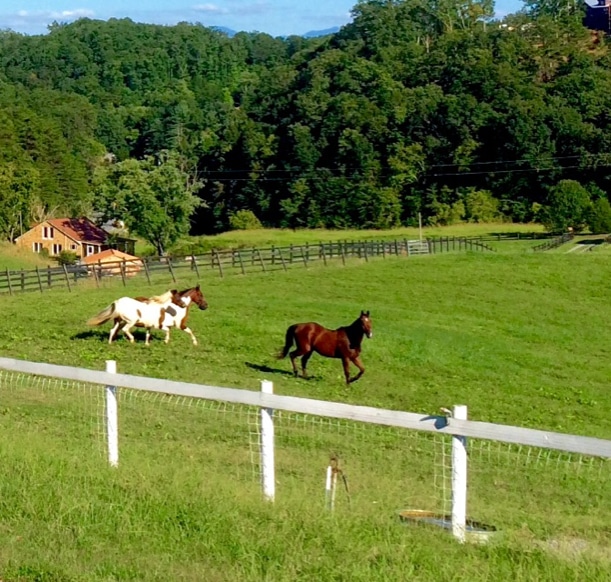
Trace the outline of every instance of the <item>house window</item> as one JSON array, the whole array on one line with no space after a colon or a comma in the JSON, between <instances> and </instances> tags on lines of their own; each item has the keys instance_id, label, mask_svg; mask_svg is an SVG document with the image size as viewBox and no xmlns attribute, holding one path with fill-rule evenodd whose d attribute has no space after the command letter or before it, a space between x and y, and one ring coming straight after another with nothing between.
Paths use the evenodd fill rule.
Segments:
<instances>
[{"instance_id":1,"label":"house window","mask_svg":"<svg viewBox=\"0 0 611 582\"><path fill-rule=\"evenodd\" d=\"M75 244L71 244L71 250L77 250L77 245Z\"/></svg>"},{"instance_id":2,"label":"house window","mask_svg":"<svg viewBox=\"0 0 611 582\"><path fill-rule=\"evenodd\" d=\"M38 242L34 242L33 245L33 251L37 253L41 252L42 248L42 243Z\"/></svg>"},{"instance_id":3,"label":"house window","mask_svg":"<svg viewBox=\"0 0 611 582\"><path fill-rule=\"evenodd\" d=\"M43 226L43 239L53 239L54 237L54 228L45 226L44 228Z\"/></svg>"},{"instance_id":4,"label":"house window","mask_svg":"<svg viewBox=\"0 0 611 582\"><path fill-rule=\"evenodd\" d=\"M95 246L93 245L86 245L86 256L89 256L95 253Z\"/></svg>"},{"instance_id":5,"label":"house window","mask_svg":"<svg viewBox=\"0 0 611 582\"><path fill-rule=\"evenodd\" d=\"M60 244L53 244L52 247L52 254L54 255L58 255L62 250L62 245Z\"/></svg>"}]
</instances>

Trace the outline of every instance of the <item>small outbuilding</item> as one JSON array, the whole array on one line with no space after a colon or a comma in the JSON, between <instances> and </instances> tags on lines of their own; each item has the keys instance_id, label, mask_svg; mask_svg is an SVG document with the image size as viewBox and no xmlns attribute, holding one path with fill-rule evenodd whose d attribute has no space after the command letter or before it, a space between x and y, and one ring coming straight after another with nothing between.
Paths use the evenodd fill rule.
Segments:
<instances>
[{"instance_id":1,"label":"small outbuilding","mask_svg":"<svg viewBox=\"0 0 611 582\"><path fill-rule=\"evenodd\" d=\"M96 254L85 257L80 262L80 264L88 267L96 267L96 272L102 276L119 276L123 273L126 276L133 276L139 273L143 267L142 260L137 257L116 249L107 249Z\"/></svg>"}]
</instances>

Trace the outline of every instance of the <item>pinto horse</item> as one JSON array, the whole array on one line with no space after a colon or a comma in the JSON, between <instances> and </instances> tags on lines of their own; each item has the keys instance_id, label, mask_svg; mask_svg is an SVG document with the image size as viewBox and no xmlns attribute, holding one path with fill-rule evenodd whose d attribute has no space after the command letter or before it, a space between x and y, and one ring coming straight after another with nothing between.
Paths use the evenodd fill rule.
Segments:
<instances>
[{"instance_id":1,"label":"pinto horse","mask_svg":"<svg viewBox=\"0 0 611 582\"><path fill-rule=\"evenodd\" d=\"M160 329L165 332L165 343L169 343L171 327L178 327L190 335L194 346L198 343L192 331L186 324L189 306L193 303L203 310L209 307L198 285L180 292L172 290L162 295L151 298L140 298L122 297L114 302L95 316L88 320L87 325L100 325L112 319L114 320L114 325L109 334L109 344L122 330L130 342L134 343L134 336L130 333L130 329L135 326L146 328L146 346L150 343L150 328Z\"/></svg>"},{"instance_id":2,"label":"pinto horse","mask_svg":"<svg viewBox=\"0 0 611 582\"><path fill-rule=\"evenodd\" d=\"M295 324L290 326L286 332L284 349L278 354L278 359L286 358L294 343L296 347L290 354L294 375L298 376L296 359L301 356L302 373L303 377L307 377L306 367L309 359L314 352L328 358L341 358L347 384L354 382L362 376L365 370L360 358L362 340L365 335L370 339L373 334L369 311L361 311L360 315L351 325L332 330L313 322ZM350 379L350 361L360 370L358 374Z\"/></svg>"}]
</instances>

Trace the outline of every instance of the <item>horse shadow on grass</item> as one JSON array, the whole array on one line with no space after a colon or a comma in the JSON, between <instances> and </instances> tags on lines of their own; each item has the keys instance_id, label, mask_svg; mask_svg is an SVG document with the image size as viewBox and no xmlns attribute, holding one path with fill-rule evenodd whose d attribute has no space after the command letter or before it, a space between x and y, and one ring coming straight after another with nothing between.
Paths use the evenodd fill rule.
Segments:
<instances>
[{"instance_id":1,"label":"horse shadow on grass","mask_svg":"<svg viewBox=\"0 0 611 582\"><path fill-rule=\"evenodd\" d=\"M90 330L82 331L72 335L70 339L77 340L96 340L101 342L108 343L108 331L100 330L94 329L96 330ZM141 341L145 342L145 332L133 331L133 334L136 342ZM115 338L114 342L123 340L127 341L127 338L119 334L119 338Z\"/></svg>"},{"instance_id":2,"label":"horse shadow on grass","mask_svg":"<svg viewBox=\"0 0 611 582\"><path fill-rule=\"evenodd\" d=\"M294 375L292 371L284 369L272 367L267 365L263 365L257 364L250 362L244 362L245 365L250 368L259 372L273 374L281 374L281 375L293 377ZM300 379L311 380L317 379L315 375L310 375L306 378L299 377Z\"/></svg>"}]
</instances>

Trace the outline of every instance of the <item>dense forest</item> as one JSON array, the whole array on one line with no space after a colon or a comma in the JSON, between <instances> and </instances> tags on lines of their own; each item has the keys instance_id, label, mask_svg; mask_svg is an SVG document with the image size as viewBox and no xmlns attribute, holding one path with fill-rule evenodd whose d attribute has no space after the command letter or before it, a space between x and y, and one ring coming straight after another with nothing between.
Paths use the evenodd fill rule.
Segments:
<instances>
[{"instance_id":1,"label":"dense forest","mask_svg":"<svg viewBox=\"0 0 611 582\"><path fill-rule=\"evenodd\" d=\"M46 35L28 36L6 30L0 33L0 238L12 239L31 224L48 216L85 215L123 219L137 232L142 231L162 253L184 233L203 234L261 225L272 227L382 228L413 224L420 216L429 224L492 220L541 221L556 230L588 223L603 231L611 227L609 202L611 146L611 56L605 36L584 28L582 11L553 0L528 0L523 11L495 21L492 0L363 0L354 5L352 22L335 34L320 38L276 38L260 33L240 33L232 37L213 29L186 23L170 26L139 24L126 19L103 21L83 19L70 24L54 24Z\"/></svg>"}]
</instances>

